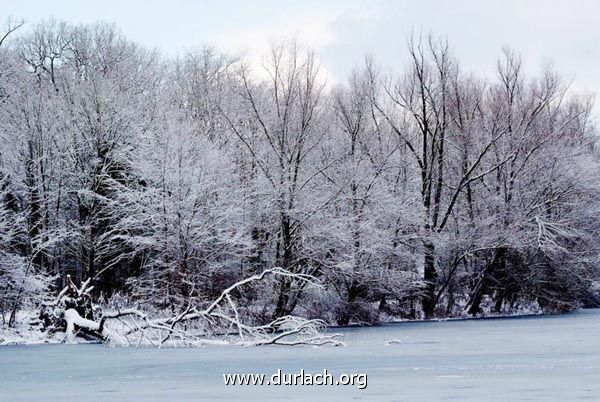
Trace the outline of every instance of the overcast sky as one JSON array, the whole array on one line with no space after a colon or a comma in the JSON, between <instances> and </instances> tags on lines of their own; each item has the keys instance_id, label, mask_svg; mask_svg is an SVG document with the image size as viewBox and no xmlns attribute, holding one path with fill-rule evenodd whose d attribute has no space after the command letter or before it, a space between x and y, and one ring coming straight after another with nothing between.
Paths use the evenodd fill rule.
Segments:
<instances>
[{"instance_id":1,"label":"overcast sky","mask_svg":"<svg viewBox=\"0 0 600 402\"><path fill-rule=\"evenodd\" d=\"M322 58L329 82L341 81L352 68L362 63L365 53L372 53L379 64L389 68L401 67L406 61L406 37L413 30L447 37L461 61L462 69L488 75L494 72L495 62L504 44L523 54L528 72L538 72L545 63L552 62L555 68L571 80L577 88L600 93L600 1L588 0L555 1L549 0L448 1L356 0L228 0L213 1L173 0L98 0L94 1L72 0L0 0L0 17L12 16L25 19L31 25L42 19L53 17L73 22L90 22L101 20L115 22L130 39L174 55L190 48L208 44L229 52L245 51L249 57L256 57L272 40L295 35L303 42L314 48Z\"/></svg>"}]
</instances>

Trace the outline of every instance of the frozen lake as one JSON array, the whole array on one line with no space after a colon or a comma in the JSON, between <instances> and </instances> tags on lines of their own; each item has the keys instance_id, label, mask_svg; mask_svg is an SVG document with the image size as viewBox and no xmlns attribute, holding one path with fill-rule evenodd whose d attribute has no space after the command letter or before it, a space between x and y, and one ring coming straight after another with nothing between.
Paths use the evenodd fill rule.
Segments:
<instances>
[{"instance_id":1,"label":"frozen lake","mask_svg":"<svg viewBox=\"0 0 600 402\"><path fill-rule=\"evenodd\" d=\"M0 402L81 400L86 401L210 401L227 400L284 401L357 400L380 401L492 401L525 400L553 401L600 400L600 310L595 309L559 316L510 319L410 323L373 328L358 328L343 330L348 346L343 348L279 347L251 348L212 346L195 349L135 349L111 348L99 345L49 345L0 347ZM269 378L278 368L287 373L296 373L303 369L308 373L318 373L326 369L335 376L344 373L367 373L369 386L362 390L354 386L225 386L222 373L265 373ZM399 342L385 345L391 339Z\"/></svg>"}]
</instances>

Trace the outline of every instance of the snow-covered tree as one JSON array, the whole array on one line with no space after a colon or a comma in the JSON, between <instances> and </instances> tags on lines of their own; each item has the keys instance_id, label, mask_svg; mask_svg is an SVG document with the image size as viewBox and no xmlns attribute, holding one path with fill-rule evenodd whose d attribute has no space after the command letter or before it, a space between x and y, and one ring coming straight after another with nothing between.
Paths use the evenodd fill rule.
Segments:
<instances>
[{"instance_id":1,"label":"snow-covered tree","mask_svg":"<svg viewBox=\"0 0 600 402\"><path fill-rule=\"evenodd\" d=\"M279 330L321 342L314 332L325 320L330 323L373 322L394 316L409 318L514 312L520 309L567 310L592 301L600 277L598 220L600 159L590 100L574 92L550 68L535 76L524 74L519 57L508 50L501 56L496 77L487 79L466 73L446 41L415 37L408 42L408 64L396 75L387 75L370 59L342 83L328 85L315 54L292 41L273 45L260 65L228 56L212 48L199 48L172 59L131 42L112 24L79 25L48 19L23 31L11 20L0 29L0 307L4 323L14 324L19 311L45 305L42 316L47 326L73 335L76 328L105 340L132 324L123 339L131 341L134 335L160 341L160 332L190 340L189 328L213 335L233 330L262 344L277 341L271 332ZM64 290L49 303L49 293Z\"/></svg>"}]
</instances>

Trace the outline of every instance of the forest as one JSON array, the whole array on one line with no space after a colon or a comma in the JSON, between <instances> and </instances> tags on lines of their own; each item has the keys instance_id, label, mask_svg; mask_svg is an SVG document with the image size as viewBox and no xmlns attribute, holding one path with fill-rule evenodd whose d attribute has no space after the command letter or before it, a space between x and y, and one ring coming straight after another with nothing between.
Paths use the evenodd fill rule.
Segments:
<instances>
[{"instance_id":1,"label":"forest","mask_svg":"<svg viewBox=\"0 0 600 402\"><path fill-rule=\"evenodd\" d=\"M592 96L573 90L571 83L548 66L533 76L525 71L520 54L501 48L494 77L478 75L476 66L462 66L446 38L415 34L398 41L405 62L391 71L368 56L343 82L330 82L315 53L293 39L273 43L259 64L206 46L171 57L128 40L114 24L100 23L80 25L54 20L24 24L5 18L0 33L0 327L27 325L48 332L79 332L102 336L109 320L121 335L163 341L199 335L235 333L258 344L282 341L327 343L335 340L317 331L324 325L373 324L397 320L561 312L598 304L600 297L600 157Z\"/></svg>"}]
</instances>

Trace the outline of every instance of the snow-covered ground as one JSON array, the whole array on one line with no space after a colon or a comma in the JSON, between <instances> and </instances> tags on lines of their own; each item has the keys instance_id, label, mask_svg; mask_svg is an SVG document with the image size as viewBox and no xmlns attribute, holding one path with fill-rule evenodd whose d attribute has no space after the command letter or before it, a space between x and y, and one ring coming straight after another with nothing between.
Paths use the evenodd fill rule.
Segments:
<instances>
[{"instance_id":1,"label":"snow-covered ground","mask_svg":"<svg viewBox=\"0 0 600 402\"><path fill-rule=\"evenodd\" d=\"M553 401L600 400L600 310L587 310L561 316L459 321L408 323L374 328L355 328L342 330L349 345L343 348L210 346L194 349L111 348L99 345L37 345L0 347L0 401L57 401L74 400L97 401L209 401L227 400L284 401L357 400L382 401L492 401L525 400ZM224 386L222 373L276 373L278 368L287 373L295 373L303 369L310 374L326 370L335 375L346 373L367 373L369 385L363 391L354 386Z\"/></svg>"}]
</instances>

